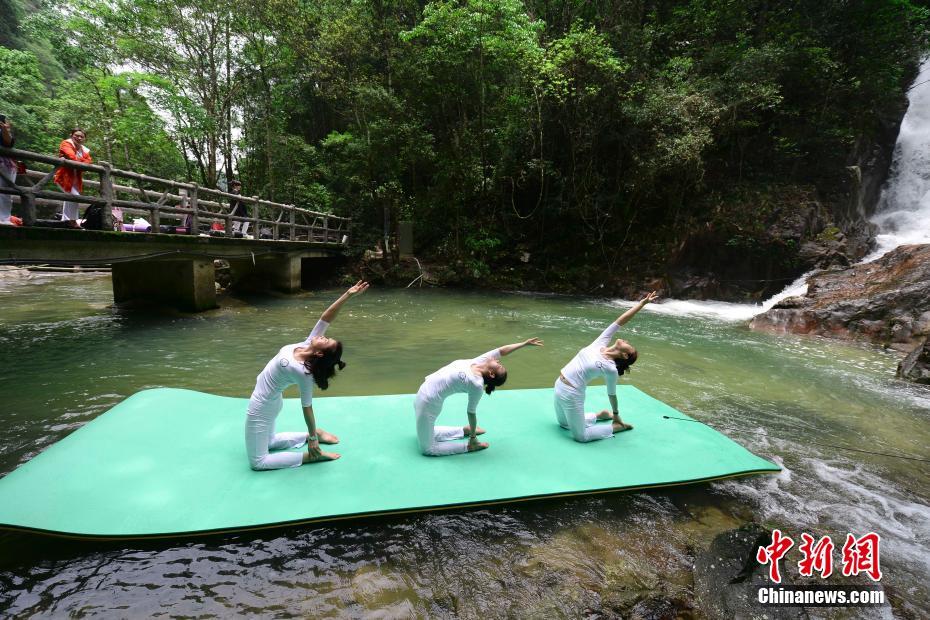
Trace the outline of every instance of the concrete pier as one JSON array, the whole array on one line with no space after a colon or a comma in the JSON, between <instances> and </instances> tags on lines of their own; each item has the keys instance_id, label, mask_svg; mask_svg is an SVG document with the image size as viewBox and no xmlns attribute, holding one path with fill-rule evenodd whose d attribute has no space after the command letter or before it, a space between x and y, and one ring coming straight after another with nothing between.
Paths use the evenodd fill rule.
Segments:
<instances>
[{"instance_id":1,"label":"concrete pier","mask_svg":"<svg viewBox=\"0 0 930 620\"><path fill-rule=\"evenodd\" d=\"M344 246L340 243L253 240L156 234L18 227L0 227L0 259L11 264L90 265L111 265L114 303L145 302L171 306L191 313L217 308L214 259L224 259L230 263L234 289L291 293L316 286L336 271L344 260Z\"/></svg>"},{"instance_id":2,"label":"concrete pier","mask_svg":"<svg viewBox=\"0 0 930 620\"><path fill-rule=\"evenodd\" d=\"M115 304L134 302L157 303L175 307L180 310L190 312L199 312L217 307L214 264L212 259L191 259L138 261L113 264L111 274Z\"/></svg>"}]
</instances>

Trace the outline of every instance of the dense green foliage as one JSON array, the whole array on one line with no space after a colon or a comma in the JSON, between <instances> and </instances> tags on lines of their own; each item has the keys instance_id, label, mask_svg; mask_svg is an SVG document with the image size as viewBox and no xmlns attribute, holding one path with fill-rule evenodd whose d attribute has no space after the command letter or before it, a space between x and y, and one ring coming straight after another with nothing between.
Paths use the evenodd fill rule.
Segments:
<instances>
[{"instance_id":1,"label":"dense green foliage","mask_svg":"<svg viewBox=\"0 0 930 620\"><path fill-rule=\"evenodd\" d=\"M465 261L471 276L482 277L530 252L540 270L557 270L569 260L613 271L645 259L640 252L674 240L679 229L708 217L705 196L742 184L828 184L878 129L882 115L899 101L926 42L930 14L923 3L905 0L674 1L622 0L435 0L249 0L63 0L68 11L24 6L14 0L2 42L0 68L6 79L0 90L0 107L16 120L22 146L50 151L72 123L88 126L90 146L118 165L167 176L189 176L214 187L231 174L243 177L246 193L352 216L359 224L356 238L371 243L404 219L415 220L419 250ZM54 48L54 62L43 59Z\"/></svg>"}]
</instances>

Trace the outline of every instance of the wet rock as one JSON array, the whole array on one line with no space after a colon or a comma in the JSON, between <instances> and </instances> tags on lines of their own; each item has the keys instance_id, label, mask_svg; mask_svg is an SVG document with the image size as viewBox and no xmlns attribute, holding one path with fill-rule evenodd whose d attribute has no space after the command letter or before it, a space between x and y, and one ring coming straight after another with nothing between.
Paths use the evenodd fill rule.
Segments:
<instances>
[{"instance_id":1,"label":"wet rock","mask_svg":"<svg viewBox=\"0 0 930 620\"><path fill-rule=\"evenodd\" d=\"M401 574L388 567L363 566L351 577L351 589L353 600L366 610L365 617L386 619L391 618L408 618L416 616L416 607L421 601L416 592L406 584Z\"/></svg>"},{"instance_id":2,"label":"wet rock","mask_svg":"<svg viewBox=\"0 0 930 620\"><path fill-rule=\"evenodd\" d=\"M593 524L583 524L558 533L543 544L531 548L526 558L516 569L522 578L543 585L559 602L558 613L548 613L553 603L523 611L522 617L576 617L583 616L609 618L688 618L691 610L691 562L684 550L670 543L668 532L659 540L653 525L626 527L619 531Z\"/></svg>"},{"instance_id":3,"label":"wet rock","mask_svg":"<svg viewBox=\"0 0 930 620\"><path fill-rule=\"evenodd\" d=\"M690 601L684 598L674 598L659 596L639 601L630 611L628 617L632 620L688 620L695 617L693 607Z\"/></svg>"},{"instance_id":4,"label":"wet rock","mask_svg":"<svg viewBox=\"0 0 930 620\"><path fill-rule=\"evenodd\" d=\"M838 221L864 224L867 218L873 214L880 199L882 187L887 179L893 159L894 149L902 122L909 105L906 93L902 92L875 112L876 127L870 134L859 135L847 161L847 174L839 186L826 190L832 211Z\"/></svg>"},{"instance_id":5,"label":"wet rock","mask_svg":"<svg viewBox=\"0 0 930 620\"><path fill-rule=\"evenodd\" d=\"M788 241L799 242L819 235L826 227L828 217L822 205L816 201L810 200L789 208L776 209L769 217L769 223L767 232L770 237L786 242Z\"/></svg>"},{"instance_id":6,"label":"wet rock","mask_svg":"<svg viewBox=\"0 0 930 620\"><path fill-rule=\"evenodd\" d=\"M214 259L214 276L216 288L218 292L229 288L233 281L233 274L229 262L222 259Z\"/></svg>"},{"instance_id":7,"label":"wet rock","mask_svg":"<svg viewBox=\"0 0 930 620\"><path fill-rule=\"evenodd\" d=\"M757 590L760 585L771 585L765 568L756 561L757 548L771 543L771 531L755 523L750 523L740 528L725 532L715 537L708 550L696 556L694 566L694 596L695 606L702 614L712 618L766 618L770 620L808 618L803 608L763 607L757 601ZM783 583L792 583L791 562L781 562Z\"/></svg>"},{"instance_id":8,"label":"wet rock","mask_svg":"<svg viewBox=\"0 0 930 620\"><path fill-rule=\"evenodd\" d=\"M13 266L0 266L0 281L7 280L29 280L34 278L33 274L25 268Z\"/></svg>"},{"instance_id":9,"label":"wet rock","mask_svg":"<svg viewBox=\"0 0 930 620\"><path fill-rule=\"evenodd\" d=\"M804 242L799 252L799 257L804 263L812 268L824 270L847 267L851 264L848 256L845 241L845 236L838 232L835 238L822 240Z\"/></svg>"},{"instance_id":10,"label":"wet rock","mask_svg":"<svg viewBox=\"0 0 930 620\"><path fill-rule=\"evenodd\" d=\"M829 213L810 188L787 186L757 195L744 195L723 199L714 212L714 219L691 228L670 257L667 269L667 275L670 297L740 301L766 298L782 290L786 284L806 271L850 266L851 258L848 235L831 221ZM756 213L755 219L747 219L735 207L742 204L742 213ZM856 238L857 252L861 240ZM859 227L867 234L870 229Z\"/></svg>"},{"instance_id":11,"label":"wet rock","mask_svg":"<svg viewBox=\"0 0 930 620\"><path fill-rule=\"evenodd\" d=\"M875 249L876 245L875 238L878 233L878 226L868 220L862 219L857 220L843 224L843 228L845 240L845 253L850 260L855 261L859 261Z\"/></svg>"},{"instance_id":12,"label":"wet rock","mask_svg":"<svg viewBox=\"0 0 930 620\"><path fill-rule=\"evenodd\" d=\"M815 274L808 279L808 294L783 300L769 311L754 318L750 325L752 329L820 335L840 338L861 339L897 347L910 348L930 332L930 245L900 246L875 262Z\"/></svg>"},{"instance_id":13,"label":"wet rock","mask_svg":"<svg viewBox=\"0 0 930 620\"><path fill-rule=\"evenodd\" d=\"M673 280L672 285L674 291L673 296L681 298L702 300L727 298L731 296L729 292L724 290L719 280L713 276L707 276L696 275L685 278Z\"/></svg>"},{"instance_id":14,"label":"wet rock","mask_svg":"<svg viewBox=\"0 0 930 620\"><path fill-rule=\"evenodd\" d=\"M896 377L916 382L917 383L930 385L930 338L924 338L898 365Z\"/></svg>"}]
</instances>

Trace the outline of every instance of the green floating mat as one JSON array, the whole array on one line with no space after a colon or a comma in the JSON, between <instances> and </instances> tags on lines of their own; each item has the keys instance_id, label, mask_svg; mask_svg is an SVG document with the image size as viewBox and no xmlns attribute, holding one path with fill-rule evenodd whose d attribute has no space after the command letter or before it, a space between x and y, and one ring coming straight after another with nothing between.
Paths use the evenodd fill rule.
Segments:
<instances>
[{"instance_id":1,"label":"green floating mat","mask_svg":"<svg viewBox=\"0 0 930 620\"><path fill-rule=\"evenodd\" d=\"M577 443L554 420L551 389L502 390L482 399L478 416L491 448L477 453L442 457L421 456L416 441L412 395L317 398L315 402L318 425L340 437L341 460L282 470L255 472L249 468L244 446L245 400L176 389L153 389L133 395L0 480L0 527L82 538L147 538L248 530L292 524L603 492L666 486L781 470L778 466L751 453L706 425L663 419L663 415L687 417L631 386L620 386L618 395L625 419L637 428L608 439L585 444ZM305 429L298 399L287 399L277 422L278 431ZM440 424L466 424L464 395L448 398Z\"/></svg>"}]
</instances>

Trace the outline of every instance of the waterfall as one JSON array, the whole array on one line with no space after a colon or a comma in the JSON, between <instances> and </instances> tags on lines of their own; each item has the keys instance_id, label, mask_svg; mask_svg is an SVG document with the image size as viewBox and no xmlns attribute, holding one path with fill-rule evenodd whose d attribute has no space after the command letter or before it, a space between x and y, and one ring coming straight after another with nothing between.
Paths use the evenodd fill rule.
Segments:
<instances>
[{"instance_id":1,"label":"waterfall","mask_svg":"<svg viewBox=\"0 0 930 620\"><path fill-rule=\"evenodd\" d=\"M923 60L919 74L908 92L909 107L902 122L894 153L889 177L882 191L873 221L880 229L876 240L879 247L864 262L874 260L900 245L930 243L930 55Z\"/></svg>"},{"instance_id":2,"label":"waterfall","mask_svg":"<svg viewBox=\"0 0 930 620\"><path fill-rule=\"evenodd\" d=\"M921 63L919 74L908 91L909 106L903 119L894 150L889 177L882 190L872 222L878 226L875 250L860 262L871 262L900 245L930 243L930 54ZM793 282L782 291L761 304L742 304L711 301L670 300L649 307L650 311L670 315L684 315L705 317L726 321L746 321L759 314L766 312L783 299L793 296L804 295L807 291L807 279L812 272L808 272ZM617 301L621 305L630 305L630 302Z\"/></svg>"}]
</instances>

